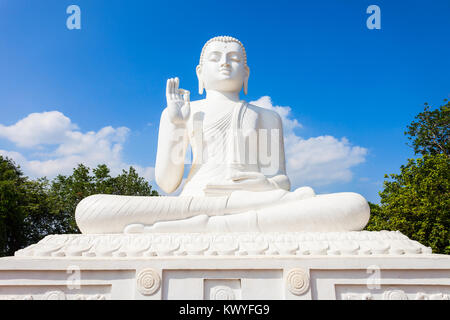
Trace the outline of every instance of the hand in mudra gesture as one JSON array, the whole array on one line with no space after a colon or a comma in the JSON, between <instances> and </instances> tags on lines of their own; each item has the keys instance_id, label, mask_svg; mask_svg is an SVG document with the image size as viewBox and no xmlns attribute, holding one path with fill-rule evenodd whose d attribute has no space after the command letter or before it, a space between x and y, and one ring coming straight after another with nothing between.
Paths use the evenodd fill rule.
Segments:
<instances>
[{"instance_id":1,"label":"hand in mudra gesture","mask_svg":"<svg viewBox=\"0 0 450 320\"><path fill-rule=\"evenodd\" d=\"M230 193L236 190L259 191L263 191L274 190L275 186L269 181L265 175L259 172L236 172L231 174L230 174L229 178L224 180L208 183L204 191L206 195L225 195Z\"/></svg>"},{"instance_id":2,"label":"hand in mudra gesture","mask_svg":"<svg viewBox=\"0 0 450 320\"><path fill-rule=\"evenodd\" d=\"M189 90L179 89L179 78L177 77L175 78L171 78L167 80L166 91L167 106L169 118L172 123L177 124L185 124L189 116L190 112L190 105Z\"/></svg>"}]
</instances>

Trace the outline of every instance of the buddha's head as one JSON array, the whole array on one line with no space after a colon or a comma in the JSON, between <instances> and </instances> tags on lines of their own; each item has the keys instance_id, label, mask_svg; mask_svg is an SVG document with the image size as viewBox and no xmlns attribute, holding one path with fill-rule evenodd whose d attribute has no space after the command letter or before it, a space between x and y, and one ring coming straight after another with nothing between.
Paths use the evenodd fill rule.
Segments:
<instances>
[{"instance_id":1,"label":"buddha's head","mask_svg":"<svg viewBox=\"0 0 450 320\"><path fill-rule=\"evenodd\" d=\"M204 89L209 90L213 90L221 92L239 92L244 88L244 94L247 94L248 86L248 80L250 71L247 65L247 59L245 49L242 43L238 40L229 36L220 36L211 39L205 44L202 50L199 64L196 69L199 85L199 93L202 94Z\"/></svg>"}]
</instances>

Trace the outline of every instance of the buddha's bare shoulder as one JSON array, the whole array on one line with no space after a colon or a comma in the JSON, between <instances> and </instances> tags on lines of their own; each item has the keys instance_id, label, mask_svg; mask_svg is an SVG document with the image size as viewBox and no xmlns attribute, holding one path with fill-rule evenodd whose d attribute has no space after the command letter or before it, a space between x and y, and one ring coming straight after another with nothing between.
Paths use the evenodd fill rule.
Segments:
<instances>
[{"instance_id":1,"label":"buddha's bare shoulder","mask_svg":"<svg viewBox=\"0 0 450 320\"><path fill-rule=\"evenodd\" d=\"M253 113L257 115L260 120L271 127L277 127L281 125L281 118L279 114L276 111L264 108L248 103L247 106L248 110Z\"/></svg>"}]
</instances>

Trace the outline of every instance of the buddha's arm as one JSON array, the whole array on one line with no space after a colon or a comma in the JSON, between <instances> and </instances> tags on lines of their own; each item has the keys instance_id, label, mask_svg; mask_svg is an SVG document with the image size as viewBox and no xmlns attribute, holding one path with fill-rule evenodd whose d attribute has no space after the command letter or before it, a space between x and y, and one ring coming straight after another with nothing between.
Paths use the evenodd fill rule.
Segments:
<instances>
[{"instance_id":1,"label":"buddha's arm","mask_svg":"<svg viewBox=\"0 0 450 320\"><path fill-rule=\"evenodd\" d=\"M280 188L289 191L291 186L290 181L286 173L285 156L283 132L282 120L278 113L270 110L264 110L261 119L260 126L265 129L271 136L271 159L272 163L271 164L272 170L276 172L267 176L268 180L272 184L277 188Z\"/></svg>"},{"instance_id":2,"label":"buddha's arm","mask_svg":"<svg viewBox=\"0 0 450 320\"><path fill-rule=\"evenodd\" d=\"M188 141L185 124L175 124L169 120L167 107L163 112L161 116L158 140L158 144L155 168L155 176L156 182L162 190L168 193L174 192L181 183L184 171L184 163Z\"/></svg>"}]
</instances>

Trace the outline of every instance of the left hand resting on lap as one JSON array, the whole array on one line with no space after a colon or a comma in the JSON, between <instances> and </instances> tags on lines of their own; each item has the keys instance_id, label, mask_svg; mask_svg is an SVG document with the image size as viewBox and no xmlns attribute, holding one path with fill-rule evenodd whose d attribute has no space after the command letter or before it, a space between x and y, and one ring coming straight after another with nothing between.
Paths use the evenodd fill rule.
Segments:
<instances>
[{"instance_id":1,"label":"left hand resting on lap","mask_svg":"<svg viewBox=\"0 0 450 320\"><path fill-rule=\"evenodd\" d=\"M274 189L274 185L267 179L265 175L259 172L238 172L231 175L230 178L223 182L215 182L207 185L204 191L207 194L229 194L233 191L237 190L258 191L266 191Z\"/></svg>"}]
</instances>

